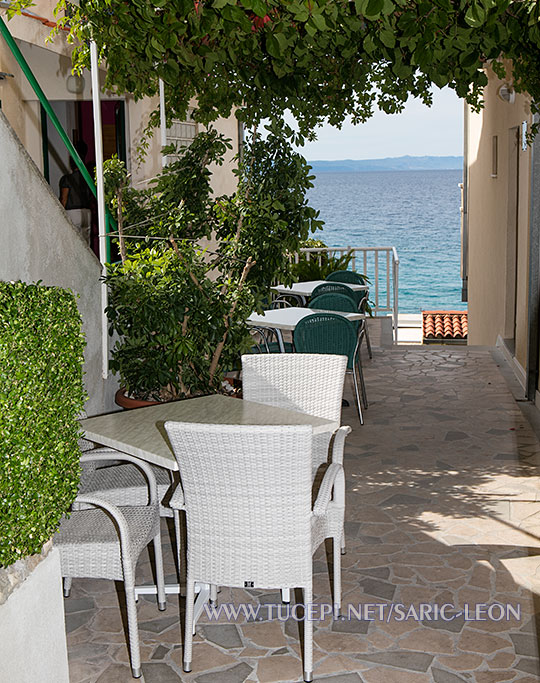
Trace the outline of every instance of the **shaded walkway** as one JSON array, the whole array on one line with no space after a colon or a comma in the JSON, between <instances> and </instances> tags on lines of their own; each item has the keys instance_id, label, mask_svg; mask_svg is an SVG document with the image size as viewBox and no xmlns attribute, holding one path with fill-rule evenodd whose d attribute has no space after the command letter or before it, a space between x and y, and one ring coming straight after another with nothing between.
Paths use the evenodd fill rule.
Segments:
<instances>
[{"instance_id":1,"label":"shaded walkway","mask_svg":"<svg viewBox=\"0 0 540 683\"><path fill-rule=\"evenodd\" d=\"M540 679L535 617L540 605L540 493L540 445L511 394L489 349L411 347L376 352L373 361L365 363L370 404L364 428L359 426L352 408L344 409L343 422L354 427L346 450L347 500L347 554L343 559L344 612L349 605L370 620L321 621L315 627L315 677L339 683L479 682L519 681L532 683ZM247 622L244 617L216 626L203 617L194 648L193 674L182 674L178 601L172 599L164 616L151 601L142 600L139 609L144 680L149 683L185 680L205 683L300 680L302 669L299 658L298 625L294 620L269 620L266 607L258 614L264 620ZM74 581L71 600L66 601L72 682L122 683L131 680L116 592L109 581ZM278 603L279 595L222 589L220 603ZM315 560L315 592L318 603L330 602L327 560L321 550ZM501 608L488 608L492 603L511 604L510 621L500 620ZM443 619L426 606L421 622L421 605L446 605ZM464 606L481 621L466 621L462 613ZM141 564L141 578L150 577L148 562ZM174 574L171 553L165 571Z\"/></svg>"}]
</instances>

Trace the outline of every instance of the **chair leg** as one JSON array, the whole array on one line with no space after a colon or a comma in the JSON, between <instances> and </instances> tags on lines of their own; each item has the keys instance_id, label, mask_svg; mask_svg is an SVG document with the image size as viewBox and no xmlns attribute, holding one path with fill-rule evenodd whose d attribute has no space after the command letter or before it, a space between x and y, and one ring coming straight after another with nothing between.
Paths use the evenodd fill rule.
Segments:
<instances>
[{"instance_id":1,"label":"chair leg","mask_svg":"<svg viewBox=\"0 0 540 683\"><path fill-rule=\"evenodd\" d=\"M65 598L69 598L70 596L71 589L72 583L72 577L64 577L63 593Z\"/></svg>"},{"instance_id":2,"label":"chair leg","mask_svg":"<svg viewBox=\"0 0 540 683\"><path fill-rule=\"evenodd\" d=\"M139 637L137 619L137 610L135 600L134 585L126 583L124 584L125 592L127 613L129 645L132 675L135 678L140 678L142 674L140 658L140 654Z\"/></svg>"},{"instance_id":3,"label":"chair leg","mask_svg":"<svg viewBox=\"0 0 540 683\"><path fill-rule=\"evenodd\" d=\"M341 612L341 595L342 591L341 586L341 555L342 549L341 545L343 541L343 533L341 538L333 537L332 541L333 551L333 576L334 594L333 598L334 606L334 617L336 618L340 616Z\"/></svg>"},{"instance_id":4,"label":"chair leg","mask_svg":"<svg viewBox=\"0 0 540 683\"><path fill-rule=\"evenodd\" d=\"M360 359L356 364L356 367L360 381L360 385L362 397L363 404L365 409L369 408L368 407L367 394L366 390L362 364Z\"/></svg>"},{"instance_id":5,"label":"chair leg","mask_svg":"<svg viewBox=\"0 0 540 683\"><path fill-rule=\"evenodd\" d=\"M358 412L360 424L363 425L364 423L361 405L361 400L359 395L357 375L353 366L352 376L353 380L353 385L355 393L356 404Z\"/></svg>"},{"instance_id":6,"label":"chair leg","mask_svg":"<svg viewBox=\"0 0 540 683\"><path fill-rule=\"evenodd\" d=\"M156 577L158 601L158 609L163 612L166 608L166 597L164 583L164 574L162 550L160 532L153 539L153 544L154 548Z\"/></svg>"},{"instance_id":7,"label":"chair leg","mask_svg":"<svg viewBox=\"0 0 540 683\"><path fill-rule=\"evenodd\" d=\"M182 530L179 510L175 509L173 511L173 515L175 534L177 565L177 571L179 583L181 585L183 581L184 577L182 573L185 567L184 556L183 558Z\"/></svg>"},{"instance_id":8,"label":"chair leg","mask_svg":"<svg viewBox=\"0 0 540 683\"><path fill-rule=\"evenodd\" d=\"M342 532L341 541L341 555L345 555L346 553L346 545L345 536L344 532Z\"/></svg>"},{"instance_id":9,"label":"chair leg","mask_svg":"<svg viewBox=\"0 0 540 683\"><path fill-rule=\"evenodd\" d=\"M364 323L364 327L366 342L369 358L371 359L373 358L372 351L369 334L367 320L365 320Z\"/></svg>"},{"instance_id":10,"label":"chair leg","mask_svg":"<svg viewBox=\"0 0 540 683\"><path fill-rule=\"evenodd\" d=\"M289 604L291 600L291 593L290 588L282 588L281 591L282 602L285 604Z\"/></svg>"},{"instance_id":11,"label":"chair leg","mask_svg":"<svg viewBox=\"0 0 540 683\"><path fill-rule=\"evenodd\" d=\"M313 680L313 621L307 618L309 610L309 606L313 600L313 593L311 584L303 589L304 603L304 681L307 683L311 683Z\"/></svg>"},{"instance_id":12,"label":"chair leg","mask_svg":"<svg viewBox=\"0 0 540 683\"><path fill-rule=\"evenodd\" d=\"M211 583L210 588L210 595L209 599L212 604L216 605L217 603L217 596L218 590L216 585Z\"/></svg>"},{"instance_id":13,"label":"chair leg","mask_svg":"<svg viewBox=\"0 0 540 683\"><path fill-rule=\"evenodd\" d=\"M189 673L191 670L192 650L193 630L194 605L195 595L195 582L188 577L186 593L185 622L184 648L183 661L183 668L184 672Z\"/></svg>"}]
</instances>

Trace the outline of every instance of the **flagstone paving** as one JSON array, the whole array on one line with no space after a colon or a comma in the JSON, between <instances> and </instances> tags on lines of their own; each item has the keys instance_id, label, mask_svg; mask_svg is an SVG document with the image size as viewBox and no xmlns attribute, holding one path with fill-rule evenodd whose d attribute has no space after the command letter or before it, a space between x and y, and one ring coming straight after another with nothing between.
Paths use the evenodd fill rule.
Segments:
<instances>
[{"instance_id":1,"label":"flagstone paving","mask_svg":"<svg viewBox=\"0 0 540 683\"><path fill-rule=\"evenodd\" d=\"M343 683L460 683L536 682L540 679L537 628L540 600L540 444L497 366L504 363L487 348L400 347L375 351L373 360L364 362L370 405L360 428L353 407L343 409L343 423L354 427L346 447L347 506L346 527L347 554L343 556L343 613L351 609L352 619L334 620L328 615L315 625L314 679ZM302 679L298 623L293 619L268 619L269 605L279 604L279 592L221 589L218 605L247 603L262 606L258 618L242 616L230 623L223 612L216 621L203 614L195 638L192 673L183 674L180 624L183 620L183 600L171 596L165 613L158 612L153 598L142 598L138 607L144 683L223 683L297 681ZM122 683L132 681L121 610L122 598L111 581L73 580L72 598L65 600L71 683ZM331 602L327 555L321 547L314 559L314 591L318 604ZM174 559L165 533L166 574L175 581ZM151 564L144 554L138 567L139 581L151 579ZM499 619L510 604L510 620ZM432 606L445 606L441 615Z\"/></svg>"}]
</instances>

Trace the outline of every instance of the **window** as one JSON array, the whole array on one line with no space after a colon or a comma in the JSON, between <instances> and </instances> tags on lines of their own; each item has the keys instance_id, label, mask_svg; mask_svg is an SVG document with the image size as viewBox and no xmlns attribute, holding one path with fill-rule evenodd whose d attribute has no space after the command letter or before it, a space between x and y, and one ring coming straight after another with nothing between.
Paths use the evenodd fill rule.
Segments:
<instances>
[{"instance_id":1,"label":"window","mask_svg":"<svg viewBox=\"0 0 540 683\"><path fill-rule=\"evenodd\" d=\"M184 147L189 147L198 132L197 128L197 124L192 118L192 108L188 112L187 120L183 121L174 119L170 127L168 127L166 135L167 145L173 144L178 150L178 154L168 155L167 161L172 162L177 160L182 156Z\"/></svg>"}]
</instances>

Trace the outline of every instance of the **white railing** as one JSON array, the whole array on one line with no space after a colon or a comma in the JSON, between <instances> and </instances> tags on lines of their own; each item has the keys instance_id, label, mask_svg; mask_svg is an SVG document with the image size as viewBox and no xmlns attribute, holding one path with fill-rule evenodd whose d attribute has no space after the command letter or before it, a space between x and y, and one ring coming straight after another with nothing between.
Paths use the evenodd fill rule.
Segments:
<instances>
[{"instance_id":1,"label":"white railing","mask_svg":"<svg viewBox=\"0 0 540 683\"><path fill-rule=\"evenodd\" d=\"M348 269L358 272L366 276L370 282L370 299L373 315L388 315L392 317L394 341L397 344L399 289L399 258L395 247L336 247L314 248L309 247L299 250L310 259L317 259L320 263L321 255L325 253L340 258L347 254L352 254ZM294 261L299 261L297 253Z\"/></svg>"}]
</instances>

